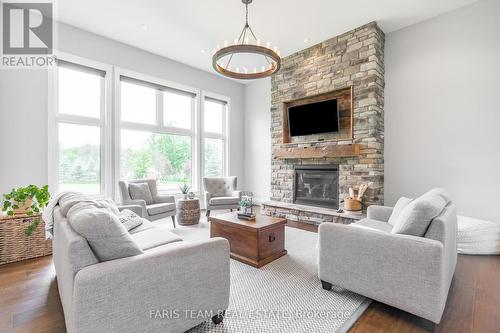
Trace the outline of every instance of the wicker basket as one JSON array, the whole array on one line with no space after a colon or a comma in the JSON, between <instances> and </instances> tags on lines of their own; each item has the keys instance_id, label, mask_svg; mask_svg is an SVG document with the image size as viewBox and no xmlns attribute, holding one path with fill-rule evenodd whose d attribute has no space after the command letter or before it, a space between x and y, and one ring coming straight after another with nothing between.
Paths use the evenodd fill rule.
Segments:
<instances>
[{"instance_id":1,"label":"wicker basket","mask_svg":"<svg viewBox=\"0 0 500 333\"><path fill-rule=\"evenodd\" d=\"M52 242L45 239L44 223L40 216L24 216L0 217L0 265L32 258L49 255L52 253ZM40 222L38 226L33 232L31 236L25 236L25 230L36 218L40 218Z\"/></svg>"},{"instance_id":2,"label":"wicker basket","mask_svg":"<svg viewBox=\"0 0 500 333\"><path fill-rule=\"evenodd\" d=\"M345 198L344 201L344 209L348 211L358 211L362 210L362 206L361 201L355 199Z\"/></svg>"}]
</instances>

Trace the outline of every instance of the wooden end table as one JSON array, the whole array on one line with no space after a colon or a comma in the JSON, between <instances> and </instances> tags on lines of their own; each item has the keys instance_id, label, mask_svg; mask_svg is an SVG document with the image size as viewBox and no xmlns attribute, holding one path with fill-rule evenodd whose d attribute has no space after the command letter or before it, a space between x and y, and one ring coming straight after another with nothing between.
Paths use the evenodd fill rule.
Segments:
<instances>
[{"instance_id":1,"label":"wooden end table","mask_svg":"<svg viewBox=\"0 0 500 333\"><path fill-rule=\"evenodd\" d=\"M211 237L222 237L228 239L230 244L231 258L252 266L259 268L287 254L287 252L284 247L285 239L285 229L286 219L260 215L257 215L255 220L251 221L244 220L237 217L237 213L229 213L210 217L209 216Z\"/></svg>"},{"instance_id":2,"label":"wooden end table","mask_svg":"<svg viewBox=\"0 0 500 333\"><path fill-rule=\"evenodd\" d=\"M198 224L200 219L200 204L198 198L192 199L177 199L177 209L176 218L180 226L181 225L191 225Z\"/></svg>"}]
</instances>

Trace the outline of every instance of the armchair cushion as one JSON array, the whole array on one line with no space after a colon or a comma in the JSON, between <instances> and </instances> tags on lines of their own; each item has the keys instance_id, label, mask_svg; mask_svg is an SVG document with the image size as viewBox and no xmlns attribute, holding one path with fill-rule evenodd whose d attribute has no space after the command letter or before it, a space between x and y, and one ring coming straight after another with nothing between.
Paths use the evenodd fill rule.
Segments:
<instances>
[{"instance_id":1,"label":"armchair cushion","mask_svg":"<svg viewBox=\"0 0 500 333\"><path fill-rule=\"evenodd\" d=\"M100 261L107 261L142 254L143 252L136 242L133 240L125 227L120 221L117 216L103 209L87 208L74 213L68 217L68 221L71 227L79 234L87 240L92 250Z\"/></svg>"},{"instance_id":2,"label":"armchair cushion","mask_svg":"<svg viewBox=\"0 0 500 333\"><path fill-rule=\"evenodd\" d=\"M393 209L393 210L388 221L388 223L392 226L394 226L399 216L403 210L413 199L408 198L404 197L401 197L397 202Z\"/></svg>"},{"instance_id":3,"label":"armchair cushion","mask_svg":"<svg viewBox=\"0 0 500 333\"><path fill-rule=\"evenodd\" d=\"M397 219L392 230L392 233L418 236L420 237L424 236L432 220L440 214L446 205L446 202L441 195L427 193L414 200L410 203L402 210Z\"/></svg>"},{"instance_id":4,"label":"armchair cushion","mask_svg":"<svg viewBox=\"0 0 500 333\"><path fill-rule=\"evenodd\" d=\"M240 200L239 197L216 197L210 199L210 205L215 205L213 206L220 205L229 205L233 204L238 205Z\"/></svg>"},{"instance_id":5,"label":"armchair cushion","mask_svg":"<svg viewBox=\"0 0 500 333\"><path fill-rule=\"evenodd\" d=\"M236 190L237 177L206 177L203 179L204 183L205 191L209 192L212 197L227 197L232 195L232 192Z\"/></svg>"},{"instance_id":6,"label":"armchair cushion","mask_svg":"<svg viewBox=\"0 0 500 333\"><path fill-rule=\"evenodd\" d=\"M168 244L173 242L182 241L182 239L177 235L171 232L165 227L158 227L141 231L133 234L132 237L139 246L144 251L163 245Z\"/></svg>"},{"instance_id":7,"label":"armchair cushion","mask_svg":"<svg viewBox=\"0 0 500 333\"><path fill-rule=\"evenodd\" d=\"M355 223L351 224L352 226L359 227L374 229L380 231L387 232L391 232L392 228L392 225L391 225L386 222L376 220L367 218L365 218Z\"/></svg>"},{"instance_id":8,"label":"armchair cushion","mask_svg":"<svg viewBox=\"0 0 500 333\"><path fill-rule=\"evenodd\" d=\"M129 186L129 190L130 196L132 200L141 200L141 199L145 201L147 205L150 205L154 203L150 188L149 187L148 183L130 183Z\"/></svg>"},{"instance_id":9,"label":"armchair cushion","mask_svg":"<svg viewBox=\"0 0 500 333\"><path fill-rule=\"evenodd\" d=\"M174 203L159 203L155 204L152 204L147 206L147 211L149 215L156 215L168 212L176 209L176 207Z\"/></svg>"}]
</instances>

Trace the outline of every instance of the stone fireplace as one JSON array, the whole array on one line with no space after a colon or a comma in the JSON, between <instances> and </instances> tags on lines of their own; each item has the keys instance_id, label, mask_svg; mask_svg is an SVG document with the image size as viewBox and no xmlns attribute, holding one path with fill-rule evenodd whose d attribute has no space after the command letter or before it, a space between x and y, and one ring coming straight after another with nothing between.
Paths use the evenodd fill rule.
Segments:
<instances>
[{"instance_id":1,"label":"stone fireplace","mask_svg":"<svg viewBox=\"0 0 500 333\"><path fill-rule=\"evenodd\" d=\"M338 165L296 165L294 168L294 203L336 209L338 208L338 182L339 172Z\"/></svg>"},{"instance_id":2,"label":"stone fireplace","mask_svg":"<svg viewBox=\"0 0 500 333\"><path fill-rule=\"evenodd\" d=\"M336 208L343 208L343 199L348 196L350 186L356 190L362 183L370 185L363 200L363 209L372 204L383 204L384 184L384 162L383 158L384 142L384 34L373 21L365 25L283 58L280 72L272 77L271 133L272 147L271 201L263 204L264 212L269 215L283 216L289 219L307 223L335 222L348 223L353 221L336 212ZM333 98L337 98L339 107L340 129L337 133L291 137L288 132L287 111L288 107ZM336 204L331 204L328 208L315 208L320 202L312 202L303 194L312 191L313 178L309 178L306 192L296 193L296 171L302 166L328 167L333 165L338 167L338 183L331 186L337 186L337 197L328 194L329 200L336 200ZM328 193L332 187L320 189Z\"/></svg>"}]
</instances>

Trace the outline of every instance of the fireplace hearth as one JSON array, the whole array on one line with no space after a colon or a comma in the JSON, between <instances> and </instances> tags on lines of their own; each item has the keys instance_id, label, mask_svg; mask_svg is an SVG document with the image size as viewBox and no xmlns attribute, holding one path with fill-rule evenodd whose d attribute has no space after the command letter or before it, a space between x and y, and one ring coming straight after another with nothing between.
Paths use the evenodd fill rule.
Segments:
<instances>
[{"instance_id":1,"label":"fireplace hearth","mask_svg":"<svg viewBox=\"0 0 500 333\"><path fill-rule=\"evenodd\" d=\"M294 166L294 191L293 202L298 204L309 205L328 208L338 209L339 203L339 166L330 164L331 165L298 165Z\"/></svg>"}]
</instances>

